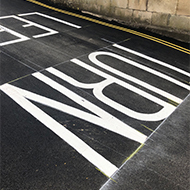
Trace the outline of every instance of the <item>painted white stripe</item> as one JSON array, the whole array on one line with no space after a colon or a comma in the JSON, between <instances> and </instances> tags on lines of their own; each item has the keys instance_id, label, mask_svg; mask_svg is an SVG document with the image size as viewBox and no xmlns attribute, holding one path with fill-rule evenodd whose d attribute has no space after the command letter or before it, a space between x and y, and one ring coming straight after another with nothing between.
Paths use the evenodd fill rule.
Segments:
<instances>
[{"instance_id":1,"label":"painted white stripe","mask_svg":"<svg viewBox=\"0 0 190 190\"><path fill-rule=\"evenodd\" d=\"M91 117L91 123L97 124L97 122L99 122L99 126L111 131L115 133L123 136L138 142L140 143L144 143L146 140L147 136L139 132L128 125L124 123L110 114L92 103L75 93L63 86L49 78L42 74L37 72L38 73L34 73L33 76L61 93L66 96L73 101L84 107L93 113L101 118L101 121L97 121L99 120L98 118L96 122L95 120L97 119L95 117ZM82 116L78 115L79 118L82 118L80 117Z\"/></svg>"},{"instance_id":2,"label":"painted white stripe","mask_svg":"<svg viewBox=\"0 0 190 190\"><path fill-rule=\"evenodd\" d=\"M32 13L28 13L18 14L18 16L28 16L36 14L36 12L30 12Z\"/></svg>"},{"instance_id":3,"label":"painted white stripe","mask_svg":"<svg viewBox=\"0 0 190 190\"><path fill-rule=\"evenodd\" d=\"M14 86L11 86L11 88L18 92L23 96L28 99L34 101L52 108L63 112L74 116L87 121L95 124L100 126L103 125L102 119L101 118L84 111L80 110L76 108L65 104L51 99L37 94L31 92Z\"/></svg>"},{"instance_id":4,"label":"painted white stripe","mask_svg":"<svg viewBox=\"0 0 190 190\"><path fill-rule=\"evenodd\" d=\"M107 160L102 156L95 151L89 146L79 138L61 125L47 114L41 110L40 109L25 98L16 90L9 84L6 84L2 86L1 85L0 89L5 93L24 109L28 112L43 124L66 142L82 155L84 157L103 172L108 176L111 177L118 169L118 168Z\"/></svg>"},{"instance_id":5,"label":"painted white stripe","mask_svg":"<svg viewBox=\"0 0 190 190\"><path fill-rule=\"evenodd\" d=\"M0 43L0 46L3 46L16 43L24 41L31 39L19 33L5 27L1 25L0 24L1 30L2 31L4 31L13 35L19 38L20 39L12 40Z\"/></svg>"},{"instance_id":6,"label":"painted white stripe","mask_svg":"<svg viewBox=\"0 0 190 190\"><path fill-rule=\"evenodd\" d=\"M128 108L117 102L109 98L103 94L103 90L108 86L110 85L110 81L108 79L107 81L103 81L100 85L95 88L94 88L93 92L96 97L103 102L121 112L133 118L144 121L159 121L164 119L168 117L175 109L175 107L150 94L124 82L118 84L125 88L130 90L142 96L147 99L151 100L153 102L162 106L163 108L160 110L154 113L146 113L138 112ZM111 84L115 83L113 82L115 81L111 81Z\"/></svg>"},{"instance_id":7,"label":"painted white stripe","mask_svg":"<svg viewBox=\"0 0 190 190\"><path fill-rule=\"evenodd\" d=\"M146 59L153 62L168 68L178 72L189 77L190 77L190 73L187 72L174 66L170 65L166 63L156 59L143 54L130 49L117 44L113 44L113 46L117 48L133 54Z\"/></svg>"},{"instance_id":8,"label":"painted white stripe","mask_svg":"<svg viewBox=\"0 0 190 190\"><path fill-rule=\"evenodd\" d=\"M32 36L35 38L38 38L47 36L59 33L59 32L54 30L41 25L30 21L19 17L17 16L14 16L12 17L23 22L29 23L27 25L23 25L23 27L34 26L46 31L48 31L48 33L46 33Z\"/></svg>"},{"instance_id":9,"label":"painted white stripe","mask_svg":"<svg viewBox=\"0 0 190 190\"><path fill-rule=\"evenodd\" d=\"M51 35L56 34L59 32L52 29L46 27L33 22L19 17L14 15L8 15L10 16L6 16L0 17L0 19L13 18L21 21L26 23L28 23L22 26L25 27L34 26L46 31L48 31L48 33L46 33L32 36L35 38L38 38Z\"/></svg>"},{"instance_id":10,"label":"painted white stripe","mask_svg":"<svg viewBox=\"0 0 190 190\"><path fill-rule=\"evenodd\" d=\"M30 24L23 25L24 28L32 26L31 22Z\"/></svg>"},{"instance_id":11,"label":"painted white stripe","mask_svg":"<svg viewBox=\"0 0 190 190\"><path fill-rule=\"evenodd\" d=\"M71 60L71 61L101 76L106 78L106 80L96 83L91 84L91 89L93 89L93 92L96 97L101 101L112 107L117 110L133 118L141 120L152 121L157 121L165 119L167 117L174 111L175 107L160 99L146 92L127 83L111 76L96 69L90 66L79 60L75 59ZM118 84L121 86L132 91L157 104L160 104L163 108L159 111L155 113L141 113L130 109L114 101L107 97L103 94L103 89L104 89L109 85L114 83ZM62 79L65 80L70 79L66 77L65 78L65 74L62 76L60 71L56 71L54 68L50 69L49 67L48 71ZM84 88L89 88L90 84L82 84L78 82L76 84L74 79L70 81L66 81L76 86L79 85L78 87Z\"/></svg>"},{"instance_id":12,"label":"painted white stripe","mask_svg":"<svg viewBox=\"0 0 190 190\"><path fill-rule=\"evenodd\" d=\"M140 80L136 78L119 71L115 73L126 79L144 87L160 95L176 102L180 104L183 100L173 95L151 85ZM50 67L51 68L47 68L46 70L64 80L75 86L77 86L81 88L91 89L98 85L96 84L98 83L90 84L85 84L78 81L61 72L54 68ZM122 81L105 73L80 61L77 59L72 59L71 61L84 68L96 74L105 78L111 78L116 81ZM114 71L109 70L112 72Z\"/></svg>"},{"instance_id":13,"label":"painted white stripe","mask_svg":"<svg viewBox=\"0 0 190 190\"><path fill-rule=\"evenodd\" d=\"M80 28L82 27L80 26L75 24L69 23L71 22L64 21L60 19L50 16L37 12L35 12L31 13L19 14L19 16L22 16L35 15L35 14L49 19L56 21L69 26L74 27L79 29Z\"/></svg>"},{"instance_id":14,"label":"painted white stripe","mask_svg":"<svg viewBox=\"0 0 190 190\"><path fill-rule=\"evenodd\" d=\"M111 69L114 74L118 74L120 77L121 72L106 65L99 61L97 58L98 55L106 55L112 57L113 57L119 60L127 63L141 69L159 77L169 81L188 90L190 90L190 86L183 83L169 76L157 71L146 66L140 64L136 62L121 56L114 53L109 52L105 52L101 51L103 52L94 52L89 55L89 58L92 62L101 67L111 71Z\"/></svg>"},{"instance_id":15,"label":"painted white stripe","mask_svg":"<svg viewBox=\"0 0 190 190\"><path fill-rule=\"evenodd\" d=\"M15 15L10 15L6 16L1 16L0 19L5 19L13 17Z\"/></svg>"},{"instance_id":16,"label":"painted white stripe","mask_svg":"<svg viewBox=\"0 0 190 190\"><path fill-rule=\"evenodd\" d=\"M50 67L46 69L47 71L65 81L66 81L71 84L77 87L83 88L86 89L92 89L96 87L99 83L83 83L78 81L62 72L52 67ZM99 72L97 71L100 71L92 67L89 67L93 70L89 70L100 76ZM80 63L80 61L76 59L72 59L71 62L76 63L76 64L81 66ZM106 78L105 75L102 74L101 76L105 78ZM87 69L86 66L85 68ZM107 74L106 75L107 77Z\"/></svg>"}]
</instances>

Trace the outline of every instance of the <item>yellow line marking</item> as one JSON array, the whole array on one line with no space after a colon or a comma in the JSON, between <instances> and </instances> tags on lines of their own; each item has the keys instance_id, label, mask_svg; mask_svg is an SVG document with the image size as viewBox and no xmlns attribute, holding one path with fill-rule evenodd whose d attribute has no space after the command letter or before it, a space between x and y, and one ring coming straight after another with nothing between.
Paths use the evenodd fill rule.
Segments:
<instances>
[{"instance_id":1,"label":"yellow line marking","mask_svg":"<svg viewBox=\"0 0 190 190\"><path fill-rule=\"evenodd\" d=\"M187 84L190 84L190 82L189 82L185 80L180 79L181 81ZM178 80L179 80L179 79L178 78Z\"/></svg>"},{"instance_id":2,"label":"yellow line marking","mask_svg":"<svg viewBox=\"0 0 190 190\"><path fill-rule=\"evenodd\" d=\"M144 145L145 144L141 144L129 157L122 162L123 165L126 161L127 161L131 159L135 154L139 152L139 151Z\"/></svg>"},{"instance_id":3,"label":"yellow line marking","mask_svg":"<svg viewBox=\"0 0 190 190\"><path fill-rule=\"evenodd\" d=\"M31 75L32 74L27 74L27 75L17 78L11 81L7 82L9 84L21 79L25 78Z\"/></svg>"},{"instance_id":4,"label":"yellow line marking","mask_svg":"<svg viewBox=\"0 0 190 190\"><path fill-rule=\"evenodd\" d=\"M125 42L131 40L131 38L126 39L124 40Z\"/></svg>"},{"instance_id":5,"label":"yellow line marking","mask_svg":"<svg viewBox=\"0 0 190 190\"><path fill-rule=\"evenodd\" d=\"M168 99L168 103L169 103L177 107L177 106L180 104L170 99Z\"/></svg>"},{"instance_id":6,"label":"yellow line marking","mask_svg":"<svg viewBox=\"0 0 190 190\"><path fill-rule=\"evenodd\" d=\"M26 0L33 3L47 8L55 11L63 13L69 15L86 20L99 24L106 26L126 32L133 34L137 36L139 36L153 41L164 45L172 48L185 53L188 54L190 54L190 50L177 45L166 41L149 35L129 29L111 24L105 22L90 18L86 16L83 16L79 14L74 13L60 9L44 4L34 0Z\"/></svg>"},{"instance_id":7,"label":"yellow line marking","mask_svg":"<svg viewBox=\"0 0 190 190\"><path fill-rule=\"evenodd\" d=\"M150 128L142 124L140 125L147 129L151 131L152 132L153 132L155 131Z\"/></svg>"},{"instance_id":8,"label":"yellow line marking","mask_svg":"<svg viewBox=\"0 0 190 190\"><path fill-rule=\"evenodd\" d=\"M96 169L108 178L112 180L113 182L117 183L115 180L108 176L98 168L96 166Z\"/></svg>"}]
</instances>

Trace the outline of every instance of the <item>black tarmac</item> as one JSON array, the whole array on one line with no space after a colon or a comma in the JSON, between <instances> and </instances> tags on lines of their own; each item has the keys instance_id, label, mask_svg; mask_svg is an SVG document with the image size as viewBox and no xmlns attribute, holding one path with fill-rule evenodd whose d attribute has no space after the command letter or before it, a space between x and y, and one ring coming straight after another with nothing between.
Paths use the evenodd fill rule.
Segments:
<instances>
[{"instance_id":1,"label":"black tarmac","mask_svg":"<svg viewBox=\"0 0 190 190\"><path fill-rule=\"evenodd\" d=\"M190 121L189 114L190 106L189 85L190 55L189 44L180 42L140 30L129 29L116 23L103 20L71 10L44 4L31 0L0 0L0 49L1 139L1 190L74 190L78 189L85 190L121 190L134 189L141 190L148 189L162 190L189 189L189 131ZM128 126L136 131L125 133ZM164 109L167 111L156 118L157 114ZM109 166L118 169L109 173ZM95 151L89 153L89 148ZM101 155L100 161L96 156ZM51 73L56 70L56 74ZM62 78L57 74L61 74Z\"/></svg>"}]
</instances>

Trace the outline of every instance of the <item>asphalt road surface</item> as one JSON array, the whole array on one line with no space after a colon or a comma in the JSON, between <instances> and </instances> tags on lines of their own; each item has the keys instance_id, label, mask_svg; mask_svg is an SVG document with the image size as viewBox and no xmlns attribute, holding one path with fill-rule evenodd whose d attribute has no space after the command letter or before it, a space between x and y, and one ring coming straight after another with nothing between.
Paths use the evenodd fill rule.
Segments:
<instances>
[{"instance_id":1,"label":"asphalt road surface","mask_svg":"<svg viewBox=\"0 0 190 190\"><path fill-rule=\"evenodd\" d=\"M35 1L13 0L1 0L0 13L0 53L1 68L0 72L1 106L1 190L23 190L27 189L36 190L57 189L64 190L86 189L95 190L100 189L112 175L142 147L153 132L176 108L188 94L190 89L189 82L189 52L187 44L159 37L130 29L89 16L60 9L55 9L51 6L46 6Z\"/></svg>"}]
</instances>

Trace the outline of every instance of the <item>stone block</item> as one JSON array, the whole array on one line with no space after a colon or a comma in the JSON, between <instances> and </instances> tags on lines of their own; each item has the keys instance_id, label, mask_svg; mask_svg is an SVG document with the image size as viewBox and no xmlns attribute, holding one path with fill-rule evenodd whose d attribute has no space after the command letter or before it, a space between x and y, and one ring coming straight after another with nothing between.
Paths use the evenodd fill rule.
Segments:
<instances>
[{"instance_id":1,"label":"stone block","mask_svg":"<svg viewBox=\"0 0 190 190\"><path fill-rule=\"evenodd\" d=\"M97 0L97 4L98 6L102 6L106 7L110 6L110 1L112 0Z\"/></svg>"},{"instance_id":2,"label":"stone block","mask_svg":"<svg viewBox=\"0 0 190 190\"><path fill-rule=\"evenodd\" d=\"M146 8L147 0L129 0L129 9L140 10L146 10L147 6Z\"/></svg>"},{"instance_id":3,"label":"stone block","mask_svg":"<svg viewBox=\"0 0 190 190\"><path fill-rule=\"evenodd\" d=\"M178 0L148 0L148 11L154 12L167 13L174 14L176 13L177 3Z\"/></svg>"},{"instance_id":4,"label":"stone block","mask_svg":"<svg viewBox=\"0 0 190 190\"><path fill-rule=\"evenodd\" d=\"M109 17L115 18L115 14L114 16L115 12L114 14L115 10L115 7L109 6L102 6L104 5L100 6L100 13L99 11L100 15L101 15Z\"/></svg>"},{"instance_id":5,"label":"stone block","mask_svg":"<svg viewBox=\"0 0 190 190\"><path fill-rule=\"evenodd\" d=\"M156 26L167 27L168 23L168 21L170 14L162 13L153 13L152 16L152 25Z\"/></svg>"},{"instance_id":6,"label":"stone block","mask_svg":"<svg viewBox=\"0 0 190 190\"><path fill-rule=\"evenodd\" d=\"M170 27L174 29L181 30L185 31L183 30L190 32L190 17L182 16L178 16L174 15L170 17L169 22L169 27Z\"/></svg>"},{"instance_id":7,"label":"stone block","mask_svg":"<svg viewBox=\"0 0 190 190\"><path fill-rule=\"evenodd\" d=\"M87 4L82 4L83 8L83 10L87 11L97 14L101 13L100 12L100 10L101 6L96 5L98 4L92 3L85 3Z\"/></svg>"},{"instance_id":8,"label":"stone block","mask_svg":"<svg viewBox=\"0 0 190 190\"><path fill-rule=\"evenodd\" d=\"M177 15L183 15L190 16L190 0L179 0L178 6L177 9Z\"/></svg>"},{"instance_id":9,"label":"stone block","mask_svg":"<svg viewBox=\"0 0 190 190\"><path fill-rule=\"evenodd\" d=\"M129 22L131 20L133 12L132 10L119 8L115 8L115 17L118 19L120 19L124 21L128 21Z\"/></svg>"},{"instance_id":10,"label":"stone block","mask_svg":"<svg viewBox=\"0 0 190 190\"><path fill-rule=\"evenodd\" d=\"M151 24L151 20L152 14L151 12L141 11L133 11L133 19L134 21L139 23L139 24L143 23L141 24L146 24L150 25Z\"/></svg>"},{"instance_id":11,"label":"stone block","mask_svg":"<svg viewBox=\"0 0 190 190\"><path fill-rule=\"evenodd\" d=\"M111 0L111 6L122 8L127 8L128 4L128 0Z\"/></svg>"}]
</instances>

